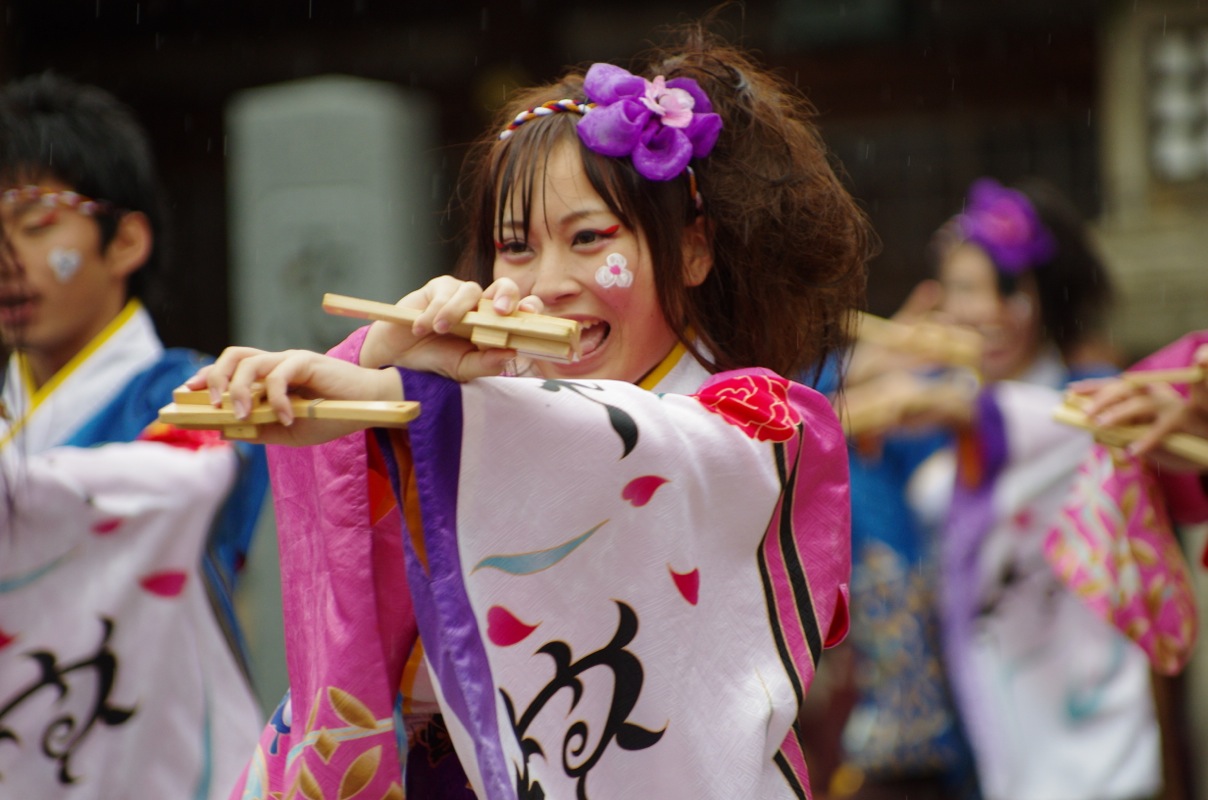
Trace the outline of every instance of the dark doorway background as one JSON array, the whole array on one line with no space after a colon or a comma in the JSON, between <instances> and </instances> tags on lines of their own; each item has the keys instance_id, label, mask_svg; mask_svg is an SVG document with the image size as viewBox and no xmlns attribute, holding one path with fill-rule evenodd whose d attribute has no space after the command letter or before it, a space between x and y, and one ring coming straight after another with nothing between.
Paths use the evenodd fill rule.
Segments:
<instances>
[{"instance_id":1,"label":"dark doorway background","mask_svg":"<svg viewBox=\"0 0 1208 800\"><path fill-rule=\"evenodd\" d=\"M452 186L465 143L481 131L490 105L512 84L554 77L566 64L625 59L656 33L656 27L701 14L714 3L629 0L589 3L572 0L340 0L0 0L0 79L49 69L108 88L132 106L151 132L173 211L173 244L168 306L158 320L165 342L216 352L229 342L224 106L233 93L246 88L326 73L359 75L429 92L440 105L440 150L435 153L446 188ZM755 0L723 11L722 18L736 36L805 89L819 111L821 129L883 240L883 250L870 269L870 309L887 315L928 269L923 252L932 231L958 208L968 183L982 174L1009 181L1026 174L1042 174L1068 193L1088 218L1099 212L1096 100L1099 6L1092 0L988 2L977 0ZM432 222L452 237L458 220L444 216Z\"/></svg>"}]
</instances>

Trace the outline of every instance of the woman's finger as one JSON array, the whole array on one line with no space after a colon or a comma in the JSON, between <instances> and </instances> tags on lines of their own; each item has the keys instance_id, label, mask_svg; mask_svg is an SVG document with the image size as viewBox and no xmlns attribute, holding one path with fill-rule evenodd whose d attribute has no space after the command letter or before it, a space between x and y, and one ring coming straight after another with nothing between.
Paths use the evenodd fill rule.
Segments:
<instances>
[{"instance_id":1,"label":"woman's finger","mask_svg":"<svg viewBox=\"0 0 1208 800\"><path fill-rule=\"evenodd\" d=\"M483 298L492 300L492 307L497 314L508 315L514 313L519 306L521 299L519 286L511 278L500 278L491 283L483 293Z\"/></svg>"},{"instance_id":2,"label":"woman's finger","mask_svg":"<svg viewBox=\"0 0 1208 800\"><path fill-rule=\"evenodd\" d=\"M218 406L221 402L222 396L228 389L231 376L241 361L265 352L255 348L236 346L232 346L224 349L206 373L206 385L208 386L211 403Z\"/></svg>"}]
</instances>

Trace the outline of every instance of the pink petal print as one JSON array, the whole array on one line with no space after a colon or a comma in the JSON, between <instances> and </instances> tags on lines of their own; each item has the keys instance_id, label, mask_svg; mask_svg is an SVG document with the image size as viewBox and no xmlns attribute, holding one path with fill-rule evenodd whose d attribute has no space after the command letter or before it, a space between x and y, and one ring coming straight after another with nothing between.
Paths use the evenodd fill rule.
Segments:
<instances>
[{"instance_id":1,"label":"pink petal print","mask_svg":"<svg viewBox=\"0 0 1208 800\"><path fill-rule=\"evenodd\" d=\"M141 587L153 594L163 597L176 597L183 591L187 576L183 571L167 571L149 575L143 578L140 582Z\"/></svg>"},{"instance_id":2,"label":"pink petal print","mask_svg":"<svg viewBox=\"0 0 1208 800\"><path fill-rule=\"evenodd\" d=\"M16 637L7 633L0 628L0 650L6 647L14 641L15 641Z\"/></svg>"},{"instance_id":3,"label":"pink petal print","mask_svg":"<svg viewBox=\"0 0 1208 800\"><path fill-rule=\"evenodd\" d=\"M502 647L508 647L521 641L534 631L538 625L529 625L523 622L505 608L495 605L487 611L488 637L493 644Z\"/></svg>"},{"instance_id":4,"label":"pink petal print","mask_svg":"<svg viewBox=\"0 0 1208 800\"><path fill-rule=\"evenodd\" d=\"M636 507L641 507L648 503L654 494L663 484L667 483L667 479L654 475L646 475L634 479L625 486L621 494L622 499L629 501Z\"/></svg>"},{"instance_id":5,"label":"pink petal print","mask_svg":"<svg viewBox=\"0 0 1208 800\"><path fill-rule=\"evenodd\" d=\"M97 522L92 528L92 532L99 535L106 535L114 532L121 527L123 520L115 517Z\"/></svg>"},{"instance_id":6,"label":"pink petal print","mask_svg":"<svg viewBox=\"0 0 1208 800\"><path fill-rule=\"evenodd\" d=\"M700 576L698 568L686 573L679 573L669 567L668 568L676 587L684 598L692 605L697 605L699 596Z\"/></svg>"}]
</instances>

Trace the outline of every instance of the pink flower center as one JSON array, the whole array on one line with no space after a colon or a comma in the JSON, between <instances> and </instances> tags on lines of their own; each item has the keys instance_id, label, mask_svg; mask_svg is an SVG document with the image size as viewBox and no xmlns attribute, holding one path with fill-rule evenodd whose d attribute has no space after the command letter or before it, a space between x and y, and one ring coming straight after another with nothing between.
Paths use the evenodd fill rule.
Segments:
<instances>
[{"instance_id":1,"label":"pink flower center","mask_svg":"<svg viewBox=\"0 0 1208 800\"><path fill-rule=\"evenodd\" d=\"M664 76L658 76L652 81L647 81L645 94L641 99L644 105L651 111L662 118L662 122L665 126L682 128L687 126L692 120L692 111L695 101L692 95L683 89L674 88L666 89Z\"/></svg>"}]
</instances>

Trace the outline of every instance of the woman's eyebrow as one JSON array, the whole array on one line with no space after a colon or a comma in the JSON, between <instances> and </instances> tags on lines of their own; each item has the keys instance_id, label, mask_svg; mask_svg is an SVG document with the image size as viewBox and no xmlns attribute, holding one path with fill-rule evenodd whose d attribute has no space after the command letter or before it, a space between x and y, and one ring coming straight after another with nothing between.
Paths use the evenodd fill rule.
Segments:
<instances>
[{"instance_id":1,"label":"woman's eyebrow","mask_svg":"<svg viewBox=\"0 0 1208 800\"><path fill-rule=\"evenodd\" d=\"M592 208L580 209L569 212L558 220L559 226L566 226L592 216L608 213L607 209L600 207Z\"/></svg>"}]
</instances>

